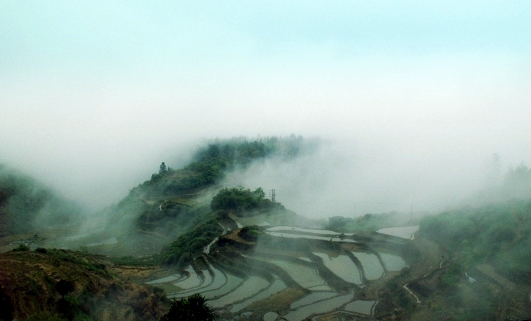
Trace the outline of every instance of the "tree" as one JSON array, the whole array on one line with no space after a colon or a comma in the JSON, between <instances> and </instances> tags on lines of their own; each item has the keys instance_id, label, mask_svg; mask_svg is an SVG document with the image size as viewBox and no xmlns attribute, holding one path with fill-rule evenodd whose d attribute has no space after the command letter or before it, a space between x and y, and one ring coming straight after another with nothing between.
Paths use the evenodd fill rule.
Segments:
<instances>
[{"instance_id":1,"label":"tree","mask_svg":"<svg viewBox=\"0 0 531 321\"><path fill-rule=\"evenodd\" d=\"M75 290L75 286L73 282L68 280L63 280L63 279L59 281L55 286L56 289L63 298L69 293Z\"/></svg>"},{"instance_id":2,"label":"tree","mask_svg":"<svg viewBox=\"0 0 531 321\"><path fill-rule=\"evenodd\" d=\"M263 202L265 194L261 188L258 188L252 192L248 189L244 189L242 186L238 188L222 188L213 198L211 202L211 208L214 210L230 210L239 213L259 208L261 204L266 204Z\"/></svg>"},{"instance_id":3,"label":"tree","mask_svg":"<svg viewBox=\"0 0 531 321\"><path fill-rule=\"evenodd\" d=\"M162 317L161 321L171 321L175 320L186 321L211 321L215 320L215 315L211 307L206 304L206 299L198 293L187 298L183 298L179 300L172 301L169 312Z\"/></svg>"},{"instance_id":4,"label":"tree","mask_svg":"<svg viewBox=\"0 0 531 321\"><path fill-rule=\"evenodd\" d=\"M160 166L159 173L161 174L167 171L167 168L164 162L162 162Z\"/></svg>"}]
</instances>

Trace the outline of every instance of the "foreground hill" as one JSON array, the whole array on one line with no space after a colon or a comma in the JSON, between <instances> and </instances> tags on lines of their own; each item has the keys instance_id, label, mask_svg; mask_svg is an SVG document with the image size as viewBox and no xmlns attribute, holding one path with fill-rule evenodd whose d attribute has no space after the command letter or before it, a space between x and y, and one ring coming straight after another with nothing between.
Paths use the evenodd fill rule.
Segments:
<instances>
[{"instance_id":1,"label":"foreground hill","mask_svg":"<svg viewBox=\"0 0 531 321\"><path fill-rule=\"evenodd\" d=\"M129 282L110 272L112 265L105 257L97 256L62 250L40 249L31 252L23 246L17 250L0 254L0 320L83 320L99 320L103 321L120 320L158 320L168 310L168 303L162 291L154 291L153 288Z\"/></svg>"}]
</instances>

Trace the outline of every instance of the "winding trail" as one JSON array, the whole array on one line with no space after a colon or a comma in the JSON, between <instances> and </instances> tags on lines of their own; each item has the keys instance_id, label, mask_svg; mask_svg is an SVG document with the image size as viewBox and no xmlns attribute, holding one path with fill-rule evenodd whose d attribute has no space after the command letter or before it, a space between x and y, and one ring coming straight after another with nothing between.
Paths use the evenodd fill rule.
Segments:
<instances>
[{"instance_id":1,"label":"winding trail","mask_svg":"<svg viewBox=\"0 0 531 321\"><path fill-rule=\"evenodd\" d=\"M407 290L410 294L416 298L416 303L419 304L422 302L419 299L407 286L409 283L407 283L403 285L403 288Z\"/></svg>"}]
</instances>

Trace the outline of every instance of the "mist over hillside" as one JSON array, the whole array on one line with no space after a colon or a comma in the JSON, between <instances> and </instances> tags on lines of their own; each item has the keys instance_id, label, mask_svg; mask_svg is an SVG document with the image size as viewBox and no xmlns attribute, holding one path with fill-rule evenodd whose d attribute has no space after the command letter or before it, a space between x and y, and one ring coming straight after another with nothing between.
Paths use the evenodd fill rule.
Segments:
<instances>
[{"instance_id":1,"label":"mist over hillside","mask_svg":"<svg viewBox=\"0 0 531 321\"><path fill-rule=\"evenodd\" d=\"M110 273L135 274L140 282L161 282L162 291L125 285L164 302L163 290L169 297L203 292L214 305L216 312L229 319L239 314L236 307L248 307L253 320L260 320L267 313L286 315L311 315L310 306L298 309L289 304L298 298L317 296L324 289L347 304L341 311L396 320L412 315L433 319L448 310L451 315L524 316L529 314L526 287L530 280L526 250L529 244L531 169L524 165L509 169L503 176L497 155L476 184L479 189L471 193L470 184L460 190L466 192L444 204L432 195L447 191L448 186L440 186L435 190L422 190L432 184L419 177L409 179L406 185L416 183L421 186L403 189L388 195L400 174L378 172L379 164L373 166L358 152L337 141L292 135L283 137L235 138L205 140L180 157L185 164L177 168L170 162L161 162L148 179L129 189L128 195L112 205L97 211L87 212L30 177L4 167L0 172L2 251L12 250L20 261L42 259L40 254L76 262L76 274L59 280L47 280L46 298L31 299L64 302L55 293L60 285L75 277L78 283L84 282L83 269L92 269L111 277ZM267 298L261 308L252 304L255 295L233 302L239 288L216 294L224 287L206 290L228 282L228 274L240 281L240 287L262 292L256 299ZM67 309L60 307L48 313L64 314L68 311L99 315L92 305L73 304ZM166 308L158 301L152 306L139 299L147 314L163 314ZM416 236L388 236L384 230L405 228L406 232L419 230ZM92 266L86 264L97 253L111 262ZM19 293L8 300L12 308L26 297ZM366 301L372 305L372 310L352 308ZM359 276L342 273L348 265L349 271L359 271ZM512 299L505 302L499 292L511 294ZM253 282L261 282L264 289L252 287ZM416 198L432 202L403 202ZM299 277L299 269L306 272L308 279ZM469 277L480 284L475 286L463 276ZM10 308L22 316L29 312ZM17 280L24 280L23 274L17 274ZM327 307L315 311L329 312ZM292 295L287 302L283 296Z\"/></svg>"},{"instance_id":2,"label":"mist over hillside","mask_svg":"<svg viewBox=\"0 0 531 321\"><path fill-rule=\"evenodd\" d=\"M292 136L247 138L242 136L229 139L206 139L186 147L176 146L174 151L167 153L169 159L165 163L170 171L179 170L222 150L209 150L209 146L222 146L228 143L246 143L264 142L266 147L258 155L236 156L235 161L215 167L219 172L198 181L198 187L206 183L230 187L263 188L268 198L274 189L277 200L301 215L315 219L325 219L333 216L356 217L371 213L395 212L405 214L409 218L467 205L480 206L493 202L504 201L512 198L527 199L531 194L530 170L523 164L510 168L504 173L499 156L495 154L489 161L468 164L473 170L461 177L452 177L450 160L443 164L432 163L415 169L415 176L411 172L411 168L399 165L401 160L386 159L389 163L398 162L395 170L391 171L381 166L384 160L352 142L312 137ZM32 223L43 227L52 224L62 215L76 222L84 221L83 229L87 231L103 229L109 222L109 215L118 204L121 199L114 199L114 205L105 209L92 207L90 212L73 202L54 195L51 189L3 165L1 171L3 187L4 210L14 213L27 212L31 219L19 224L27 224L26 231ZM172 193L170 185L157 187L153 195L170 195L180 193L178 188ZM135 188L132 184L127 189L131 195L141 190L149 199L148 189L139 189L143 185L148 188L147 182ZM144 169L152 175L151 180L157 179L157 162ZM124 213L119 220L129 220L130 213ZM183 186L183 191L194 189L193 183L189 186ZM163 180L164 184L176 184L170 180ZM136 182L145 180L148 175ZM445 178L443 172L448 174Z\"/></svg>"},{"instance_id":3,"label":"mist over hillside","mask_svg":"<svg viewBox=\"0 0 531 321\"><path fill-rule=\"evenodd\" d=\"M19 263L1 266L0 302L9 308L0 310L0 318L35 321L40 307L50 308L42 316L54 319L93 318L98 321L131 320L160 318L169 307L164 297L183 297L195 292L205 295L222 319L244 321L311 320L518 320L531 318L529 259L531 216L531 107L531 1L518 0L508 2L334 1L159 1L155 2L99 1L84 2L0 0L0 260ZM109 298L127 300L140 296L117 309L98 309ZM148 287L123 286L122 281L131 279ZM65 262L73 263L66 271L53 268ZM78 288L66 295L64 284Z\"/></svg>"},{"instance_id":4,"label":"mist over hillside","mask_svg":"<svg viewBox=\"0 0 531 321\"><path fill-rule=\"evenodd\" d=\"M16 170L0 164L0 236L15 234L30 233L36 230L54 227L68 227L76 226L83 221L86 211L79 204L60 195L55 191L38 181Z\"/></svg>"}]
</instances>

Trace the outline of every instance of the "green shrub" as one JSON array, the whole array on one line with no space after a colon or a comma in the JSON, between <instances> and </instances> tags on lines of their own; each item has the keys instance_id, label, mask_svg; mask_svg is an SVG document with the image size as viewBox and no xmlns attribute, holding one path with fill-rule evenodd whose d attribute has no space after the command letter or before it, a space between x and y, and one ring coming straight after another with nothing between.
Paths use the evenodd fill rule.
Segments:
<instances>
[{"instance_id":1,"label":"green shrub","mask_svg":"<svg viewBox=\"0 0 531 321\"><path fill-rule=\"evenodd\" d=\"M169 312L160 320L163 321L207 321L211 321L215 320L215 315L212 309L208 305L205 298L199 294L196 294L187 298L183 298L179 300L172 301Z\"/></svg>"}]
</instances>

